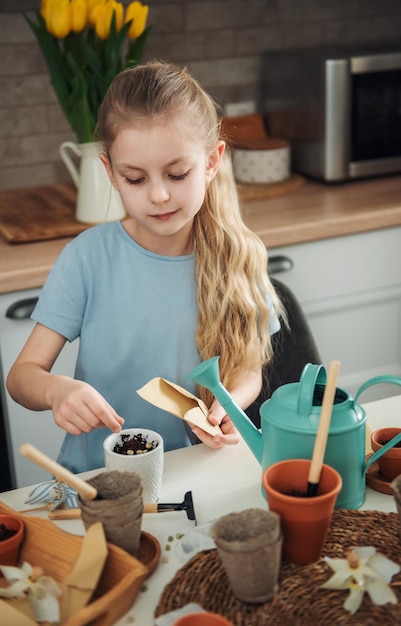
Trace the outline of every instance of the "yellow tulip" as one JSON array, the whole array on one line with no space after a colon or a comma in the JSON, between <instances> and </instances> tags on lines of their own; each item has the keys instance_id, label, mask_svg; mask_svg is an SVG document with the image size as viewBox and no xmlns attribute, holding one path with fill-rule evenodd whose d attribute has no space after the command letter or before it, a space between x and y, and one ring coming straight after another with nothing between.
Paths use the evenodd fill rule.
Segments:
<instances>
[{"instance_id":1,"label":"yellow tulip","mask_svg":"<svg viewBox=\"0 0 401 626\"><path fill-rule=\"evenodd\" d=\"M99 38L105 40L109 36L110 32L113 15L114 12L115 16L116 24L116 29L120 31L123 21L123 5L115 0L104 0L97 4L94 11L95 23L94 25L96 33Z\"/></svg>"},{"instance_id":2,"label":"yellow tulip","mask_svg":"<svg viewBox=\"0 0 401 626\"><path fill-rule=\"evenodd\" d=\"M95 24L95 30L97 35L100 39L105 40L109 36L113 11L113 0L105 0L97 5L95 16L96 21Z\"/></svg>"},{"instance_id":3,"label":"yellow tulip","mask_svg":"<svg viewBox=\"0 0 401 626\"><path fill-rule=\"evenodd\" d=\"M48 0L46 9L47 17L46 25L49 32L54 36L61 39L65 38L71 32L71 13L70 0Z\"/></svg>"},{"instance_id":4,"label":"yellow tulip","mask_svg":"<svg viewBox=\"0 0 401 626\"><path fill-rule=\"evenodd\" d=\"M72 30L77 33L83 31L87 24L88 16L88 5L87 0L71 0L71 10Z\"/></svg>"},{"instance_id":5,"label":"yellow tulip","mask_svg":"<svg viewBox=\"0 0 401 626\"><path fill-rule=\"evenodd\" d=\"M115 15L115 19L116 27L117 31L120 31L122 27L123 23L123 15L124 11L123 4L120 2L114 0L113 3L113 8Z\"/></svg>"},{"instance_id":6,"label":"yellow tulip","mask_svg":"<svg viewBox=\"0 0 401 626\"><path fill-rule=\"evenodd\" d=\"M49 0L42 0L41 5L41 14L47 25L48 17L48 11L50 3Z\"/></svg>"},{"instance_id":7,"label":"yellow tulip","mask_svg":"<svg viewBox=\"0 0 401 626\"><path fill-rule=\"evenodd\" d=\"M149 7L136 0L128 5L126 12L125 22L128 22L129 20L133 20L131 25L127 34L130 39L135 39L139 37L143 32L145 30Z\"/></svg>"},{"instance_id":8,"label":"yellow tulip","mask_svg":"<svg viewBox=\"0 0 401 626\"><path fill-rule=\"evenodd\" d=\"M96 22L96 18L98 9L100 4L102 4L102 0L88 0L88 22L91 26L95 26Z\"/></svg>"}]
</instances>

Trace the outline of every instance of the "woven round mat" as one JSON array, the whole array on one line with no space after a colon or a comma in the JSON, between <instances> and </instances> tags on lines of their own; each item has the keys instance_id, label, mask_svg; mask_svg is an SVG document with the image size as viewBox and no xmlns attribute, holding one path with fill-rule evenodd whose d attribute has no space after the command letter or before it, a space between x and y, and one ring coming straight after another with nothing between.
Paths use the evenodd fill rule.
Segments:
<instances>
[{"instance_id":1,"label":"woven round mat","mask_svg":"<svg viewBox=\"0 0 401 626\"><path fill-rule=\"evenodd\" d=\"M342 607L349 593L348 590L333 591L319 588L334 573L323 560L303 567L282 562L279 579L280 590L273 600L261 605L252 605L241 602L233 594L216 549L198 553L178 571L173 579L164 589L155 612L156 617L179 608L191 602L199 603L204 609L222 614L236 626L337 626L350 625L354 626L401 625L401 573L394 577L391 582L400 584L392 587L398 599L398 603L379 606L373 604L365 593L360 609L353 616ZM323 555L342 559L350 547L357 546L373 546L384 555L401 565L401 546L397 514L372 511L355 511L335 510Z\"/></svg>"}]
</instances>

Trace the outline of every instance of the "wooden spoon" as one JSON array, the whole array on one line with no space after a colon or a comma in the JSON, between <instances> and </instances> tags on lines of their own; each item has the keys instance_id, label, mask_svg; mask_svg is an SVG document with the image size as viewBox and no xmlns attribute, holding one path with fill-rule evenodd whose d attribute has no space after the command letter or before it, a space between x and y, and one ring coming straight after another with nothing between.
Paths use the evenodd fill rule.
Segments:
<instances>
[{"instance_id":1,"label":"wooden spoon","mask_svg":"<svg viewBox=\"0 0 401 626\"><path fill-rule=\"evenodd\" d=\"M25 443L20 446L19 451L21 455L40 466L61 481L76 489L80 496L86 499L91 500L96 499L97 495L97 490L91 485L49 457L29 443Z\"/></svg>"},{"instance_id":2,"label":"wooden spoon","mask_svg":"<svg viewBox=\"0 0 401 626\"><path fill-rule=\"evenodd\" d=\"M337 379L340 366L340 362L336 361L331 361L329 367L327 380L323 396L321 413L316 438L308 478L307 493L307 497L312 497L316 495L319 484L321 471L323 463L331 417L332 409L335 397Z\"/></svg>"}]
</instances>

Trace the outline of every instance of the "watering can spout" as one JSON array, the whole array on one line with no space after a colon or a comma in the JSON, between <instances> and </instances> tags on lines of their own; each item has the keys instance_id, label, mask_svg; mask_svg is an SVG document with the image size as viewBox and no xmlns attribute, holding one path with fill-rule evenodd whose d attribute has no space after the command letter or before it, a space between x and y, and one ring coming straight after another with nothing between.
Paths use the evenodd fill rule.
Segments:
<instances>
[{"instance_id":1,"label":"watering can spout","mask_svg":"<svg viewBox=\"0 0 401 626\"><path fill-rule=\"evenodd\" d=\"M218 401L225 409L227 413L243 438L258 461L261 463L262 459L262 435L245 413L236 403L223 385L220 380L219 367L219 357L215 356L201 363L189 374L188 379L210 390Z\"/></svg>"}]
</instances>

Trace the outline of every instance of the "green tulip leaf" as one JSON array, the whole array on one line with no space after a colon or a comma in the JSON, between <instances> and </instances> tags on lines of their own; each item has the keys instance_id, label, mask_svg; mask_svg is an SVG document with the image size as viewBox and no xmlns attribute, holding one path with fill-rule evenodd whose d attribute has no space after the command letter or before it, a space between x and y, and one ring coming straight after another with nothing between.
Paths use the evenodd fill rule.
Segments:
<instances>
[{"instance_id":1,"label":"green tulip leaf","mask_svg":"<svg viewBox=\"0 0 401 626\"><path fill-rule=\"evenodd\" d=\"M71 32L63 39L58 39L47 32L46 24L39 11L35 11L36 21L25 15L26 20L36 38L48 68L52 85L64 114L80 143L92 142L99 107L114 77L121 71L140 62L151 27L146 28L140 37L128 43L127 36L132 20L123 25L117 32L115 13L113 16L108 37L103 40L98 37L93 27L88 26L80 33Z\"/></svg>"}]
</instances>

